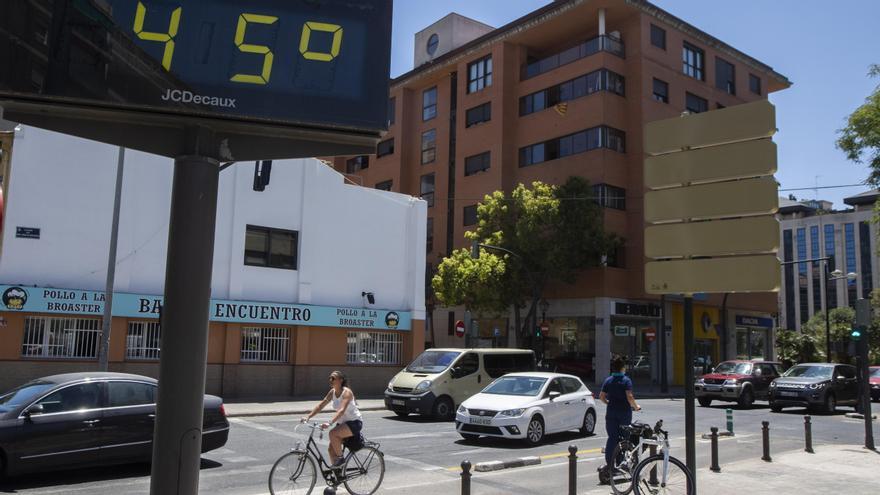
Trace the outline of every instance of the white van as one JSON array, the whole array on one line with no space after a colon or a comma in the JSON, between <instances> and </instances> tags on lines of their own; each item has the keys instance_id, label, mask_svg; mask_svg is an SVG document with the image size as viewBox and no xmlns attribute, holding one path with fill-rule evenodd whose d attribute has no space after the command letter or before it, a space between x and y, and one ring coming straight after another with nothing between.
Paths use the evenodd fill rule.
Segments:
<instances>
[{"instance_id":1,"label":"white van","mask_svg":"<svg viewBox=\"0 0 880 495\"><path fill-rule=\"evenodd\" d=\"M438 419L450 420L455 416L455 407L471 396L479 392L495 379L507 373L535 370L535 356L533 350L519 349L465 349L443 348L426 350L404 369L391 379L384 394L386 408L401 417L414 413L433 416Z\"/></svg>"}]
</instances>

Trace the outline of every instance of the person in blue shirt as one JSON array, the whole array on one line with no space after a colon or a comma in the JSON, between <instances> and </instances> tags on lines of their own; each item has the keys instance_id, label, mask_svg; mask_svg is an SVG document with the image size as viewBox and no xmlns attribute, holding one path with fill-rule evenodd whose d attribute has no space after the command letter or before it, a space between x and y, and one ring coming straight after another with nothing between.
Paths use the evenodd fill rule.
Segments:
<instances>
[{"instance_id":1,"label":"person in blue shirt","mask_svg":"<svg viewBox=\"0 0 880 495\"><path fill-rule=\"evenodd\" d=\"M608 437L605 448L606 465L603 469L606 475L614 464L612 456L619 439L619 426L628 425L632 422L632 411L640 411L641 407L636 401L633 395L633 385L631 380L625 373L627 364L623 358L617 357L612 362L612 374L606 378L602 385L599 399L607 406L605 420Z\"/></svg>"}]
</instances>

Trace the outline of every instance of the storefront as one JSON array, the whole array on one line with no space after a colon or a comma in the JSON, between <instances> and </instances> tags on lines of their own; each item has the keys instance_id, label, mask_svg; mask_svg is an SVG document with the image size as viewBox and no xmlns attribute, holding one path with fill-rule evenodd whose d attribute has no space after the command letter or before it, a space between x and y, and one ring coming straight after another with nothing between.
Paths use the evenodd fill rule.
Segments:
<instances>
[{"instance_id":1,"label":"storefront","mask_svg":"<svg viewBox=\"0 0 880 495\"><path fill-rule=\"evenodd\" d=\"M773 326L773 319L768 317L753 316L745 315L735 315L736 341L736 359L772 359L772 353L773 343L771 337Z\"/></svg>"},{"instance_id":2,"label":"storefront","mask_svg":"<svg viewBox=\"0 0 880 495\"><path fill-rule=\"evenodd\" d=\"M693 367L695 378L709 372L720 360L719 312L718 308L695 303L692 312L694 331ZM683 304L674 302L670 307L673 330L673 385L684 385L684 367L680 365L684 359L684 319Z\"/></svg>"},{"instance_id":3,"label":"storefront","mask_svg":"<svg viewBox=\"0 0 880 495\"><path fill-rule=\"evenodd\" d=\"M612 334L611 343L611 352L613 356L622 356L627 360L629 373L634 382L644 384L653 383L659 381L659 371L656 364L659 360L658 349L658 326L661 315L661 308L659 304L647 302L612 301L610 318Z\"/></svg>"}]
</instances>

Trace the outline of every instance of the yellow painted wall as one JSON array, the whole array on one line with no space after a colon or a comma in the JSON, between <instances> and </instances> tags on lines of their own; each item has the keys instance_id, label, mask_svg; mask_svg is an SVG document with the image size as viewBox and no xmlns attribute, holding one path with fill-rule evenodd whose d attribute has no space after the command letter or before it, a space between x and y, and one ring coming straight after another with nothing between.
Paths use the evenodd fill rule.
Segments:
<instances>
[{"instance_id":1,"label":"yellow painted wall","mask_svg":"<svg viewBox=\"0 0 880 495\"><path fill-rule=\"evenodd\" d=\"M684 354L684 317L683 304L677 303L671 305L672 334L673 344L673 385L684 385L684 373L685 369ZM713 358L714 362L718 362L719 337L714 327L720 323L718 308L695 303L692 309L695 340L715 340L715 354ZM702 317L705 312L711 320L708 330L704 329L702 322Z\"/></svg>"}]
</instances>

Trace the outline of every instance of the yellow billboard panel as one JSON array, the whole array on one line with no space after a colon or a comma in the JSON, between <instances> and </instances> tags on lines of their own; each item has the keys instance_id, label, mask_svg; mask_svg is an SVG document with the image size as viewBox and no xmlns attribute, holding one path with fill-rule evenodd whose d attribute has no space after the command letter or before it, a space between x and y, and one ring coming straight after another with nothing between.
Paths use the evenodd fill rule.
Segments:
<instances>
[{"instance_id":1,"label":"yellow billboard panel","mask_svg":"<svg viewBox=\"0 0 880 495\"><path fill-rule=\"evenodd\" d=\"M653 225L645 229L645 256L649 258L667 258L701 256L717 256L771 253L775 254L779 248L779 222L773 215L711 221Z\"/></svg>"},{"instance_id":2,"label":"yellow billboard panel","mask_svg":"<svg viewBox=\"0 0 880 495\"><path fill-rule=\"evenodd\" d=\"M680 153L673 153L650 157L645 159L644 176L645 186L650 189L717 181L773 175L777 169L777 146L771 139L760 139L721 146L702 148Z\"/></svg>"},{"instance_id":3,"label":"yellow billboard panel","mask_svg":"<svg viewBox=\"0 0 880 495\"><path fill-rule=\"evenodd\" d=\"M683 220L688 219L692 220L715 219L744 216L755 216L775 213L778 208L778 187L773 177L761 177L761 178L738 180L675 188L646 192L644 200L645 220L648 224Z\"/></svg>"},{"instance_id":4,"label":"yellow billboard panel","mask_svg":"<svg viewBox=\"0 0 880 495\"><path fill-rule=\"evenodd\" d=\"M774 255L751 256L661 261L647 262L645 268L645 282L646 292L653 294L682 294L705 293L746 292L778 292L781 280L780 260Z\"/></svg>"}]
</instances>

